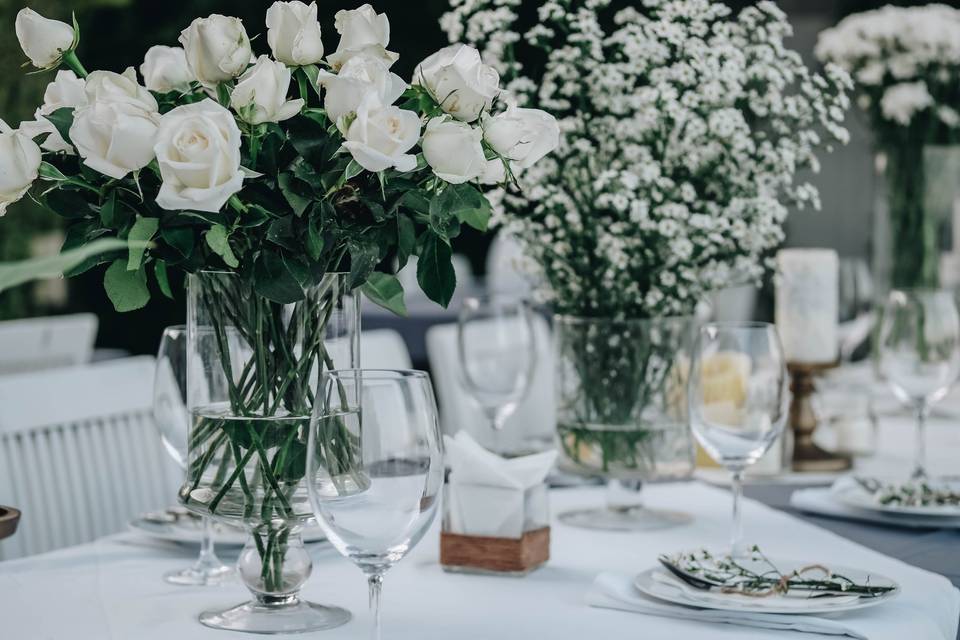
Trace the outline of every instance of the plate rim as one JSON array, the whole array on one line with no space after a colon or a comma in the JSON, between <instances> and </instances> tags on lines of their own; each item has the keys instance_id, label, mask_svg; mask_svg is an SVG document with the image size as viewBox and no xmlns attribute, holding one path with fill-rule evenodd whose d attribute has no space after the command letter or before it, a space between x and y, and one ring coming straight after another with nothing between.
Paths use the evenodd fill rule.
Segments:
<instances>
[{"instance_id":1,"label":"plate rim","mask_svg":"<svg viewBox=\"0 0 960 640\"><path fill-rule=\"evenodd\" d=\"M938 518L960 518L960 506L951 506L952 511L938 510L934 507L893 506L883 505L869 499L870 497L863 489L855 485L832 488L830 493L846 506L896 516L918 516ZM862 500L854 499L851 494L862 496Z\"/></svg>"}]
</instances>

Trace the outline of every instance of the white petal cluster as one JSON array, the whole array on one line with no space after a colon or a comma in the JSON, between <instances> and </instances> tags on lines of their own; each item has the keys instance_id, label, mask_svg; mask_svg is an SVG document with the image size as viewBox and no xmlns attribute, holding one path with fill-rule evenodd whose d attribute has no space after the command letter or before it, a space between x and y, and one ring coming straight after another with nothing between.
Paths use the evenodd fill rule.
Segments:
<instances>
[{"instance_id":1,"label":"white petal cluster","mask_svg":"<svg viewBox=\"0 0 960 640\"><path fill-rule=\"evenodd\" d=\"M48 134L41 146L42 150L71 154L75 153L73 146L67 143L53 125L46 117L58 109L66 107L76 108L86 105L88 101L84 81L77 77L73 71L59 70L53 81L49 83L45 91L43 104L35 110L34 120L21 123L19 130L33 139L42 134Z\"/></svg>"},{"instance_id":2,"label":"white petal cluster","mask_svg":"<svg viewBox=\"0 0 960 640\"><path fill-rule=\"evenodd\" d=\"M521 174L522 194L505 194L495 219L522 240L546 281L545 297L557 311L584 315L642 317L689 313L707 291L762 275L766 254L784 239L783 226L789 204L818 205L816 188L796 182L797 171L818 168L816 150L832 141L846 142L844 123L850 79L838 66L828 65L823 74L812 73L783 41L792 34L785 15L771 2L761 2L735 15L723 4L709 0L646 0L616 14L612 27L604 17L610 0L591 0L573 5L562 0L539 0L536 27L517 35L519 0L451 0L452 9L442 20L451 41L467 41L498 69L507 89L523 107L506 110L497 126L484 125L487 141L521 164L526 145L510 150L511 116L534 104L558 116L560 147ZM528 77L509 49L521 38L545 51L546 67L542 74Z\"/></svg>"},{"instance_id":3,"label":"white petal cluster","mask_svg":"<svg viewBox=\"0 0 960 640\"><path fill-rule=\"evenodd\" d=\"M943 4L928 4L923 6L905 7L886 6L882 8L848 16L834 27L820 33L815 51L820 60L833 63L850 73L856 82L859 95L857 101L870 117L881 144L885 144L887 133L896 138L896 129L913 125L920 131L932 131L942 124L952 130L960 126L955 117L957 88L960 83L960 10Z\"/></svg>"}]
</instances>

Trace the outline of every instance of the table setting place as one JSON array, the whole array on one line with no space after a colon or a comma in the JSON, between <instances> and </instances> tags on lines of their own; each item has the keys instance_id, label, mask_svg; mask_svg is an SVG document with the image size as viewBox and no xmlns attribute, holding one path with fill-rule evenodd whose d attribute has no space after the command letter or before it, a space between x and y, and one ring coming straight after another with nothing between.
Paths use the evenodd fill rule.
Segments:
<instances>
[{"instance_id":1,"label":"table setting place","mask_svg":"<svg viewBox=\"0 0 960 640\"><path fill-rule=\"evenodd\" d=\"M887 59L912 48L927 56L934 43L888 43L889 24L907 22L957 48L960 11L937 5L855 14L819 35L815 66L793 49L791 18L772 1L749 2L739 11L712 0L647 0L614 9L609 1L542 0L536 25L524 26L519 0L450 0L439 23L451 43L413 67L394 66L389 17L369 4L338 11L297 1L271 3L259 39L240 18L214 14L185 23L177 47L153 46L138 69L87 71L80 59L82 19L62 23L24 7L14 21L18 42L37 72L57 70L32 121L0 128L0 213L25 196L64 218L64 246L58 255L0 264L0 291L32 280L77 275L104 264L103 289L119 313L144 309L153 296L184 303L147 355L0 377L0 500L0 590L0 640L191 640L276 635L338 639L733 638L960 639L960 547L935 565L911 561L929 531L960 543L960 431L951 394L960 378L960 257L939 251L960 211L960 166L941 138L909 143L921 129L949 137L960 125L936 59L886 68ZM823 247L795 247L784 231L787 212L819 204L818 190L798 177L819 170L818 156L851 139L843 124L854 105L869 112L887 175L883 269ZM490 227L515 244L519 274L512 288L468 281L469 261L453 251ZM430 365L414 363L402 332L381 328L408 315L404 289L418 289L415 343ZM744 286L755 296L768 298L730 315L721 294ZM897 83L892 99L879 85L888 75L903 80L923 68L931 93ZM752 491L782 483L789 504L773 504ZM882 552L866 538L901 535L902 548ZM325 49L320 27L340 35L336 50ZM375 304L378 329L360 329Z\"/></svg>"}]
</instances>

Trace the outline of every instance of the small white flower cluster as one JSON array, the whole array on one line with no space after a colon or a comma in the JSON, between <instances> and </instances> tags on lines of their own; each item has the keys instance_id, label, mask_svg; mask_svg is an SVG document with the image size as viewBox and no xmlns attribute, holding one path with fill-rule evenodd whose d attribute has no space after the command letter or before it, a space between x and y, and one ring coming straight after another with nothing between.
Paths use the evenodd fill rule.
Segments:
<instances>
[{"instance_id":1,"label":"small white flower cluster","mask_svg":"<svg viewBox=\"0 0 960 640\"><path fill-rule=\"evenodd\" d=\"M764 272L766 255L783 240L782 227L789 203L819 205L815 187L794 182L798 169L818 167L815 150L833 140L845 143L849 137L842 125L848 105L849 76L837 66L828 64L823 75L812 73L782 41L792 32L784 14L771 2L761 2L734 17L726 6L710 0L644 0L640 9L628 8L613 15L613 32L605 31L610 0L542 0L536 25L523 33L525 41L543 50L548 58L542 75L528 78L510 48L500 51L502 41L516 41L517 19L504 22L516 3L511 0L452 0L452 10L442 20L450 38L465 38L499 63L500 74L520 101L550 110L559 120L562 136L559 150L523 175L524 193L504 195L496 220L521 240L546 277L546 298L558 312L604 317L648 317L689 313L706 292L730 284L732 278L757 278ZM497 30L476 35L482 24Z\"/></svg>"},{"instance_id":2,"label":"small white flower cluster","mask_svg":"<svg viewBox=\"0 0 960 640\"><path fill-rule=\"evenodd\" d=\"M919 133L931 132L930 141L937 141L937 128L948 135L950 130L960 128L960 113L956 110L960 97L960 10L941 4L914 7L887 7L848 16L834 27L821 32L815 51L819 60L836 63L850 73L858 86L858 104L869 113L883 143L886 132L897 136L894 130L915 125Z\"/></svg>"}]
</instances>

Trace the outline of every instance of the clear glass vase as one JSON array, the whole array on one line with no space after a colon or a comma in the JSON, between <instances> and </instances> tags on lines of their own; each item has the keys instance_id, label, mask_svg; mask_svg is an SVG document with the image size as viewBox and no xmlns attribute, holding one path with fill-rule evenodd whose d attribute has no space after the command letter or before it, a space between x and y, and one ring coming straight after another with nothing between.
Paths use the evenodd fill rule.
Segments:
<instances>
[{"instance_id":1,"label":"clear glass vase","mask_svg":"<svg viewBox=\"0 0 960 640\"><path fill-rule=\"evenodd\" d=\"M203 272L190 276L188 303L188 402L191 413L186 480L180 491L180 502L196 513L246 528L251 536L238 562L238 573L253 594L253 600L227 610L203 612L199 620L210 627L258 633L292 633L336 627L351 618L345 610L302 601L297 594L311 572L311 560L303 546L300 529L313 518L304 480L308 428L317 387L325 369L357 367L359 360L359 297L347 289L346 274L328 274L319 285L307 289L304 300L284 305L259 296L244 277L230 272ZM351 451L333 432L326 444L332 457Z\"/></svg>"},{"instance_id":2,"label":"clear glass vase","mask_svg":"<svg viewBox=\"0 0 960 640\"><path fill-rule=\"evenodd\" d=\"M678 511L649 509L643 505L642 486L644 481L688 478L694 469L694 448L687 413L687 381L695 320L691 317L626 320L556 315L554 325L556 366L557 436L562 470L608 479L607 503L605 507L561 513L560 519L569 524L589 528L621 530L643 530L670 527L690 521L690 516Z\"/></svg>"}]
</instances>

